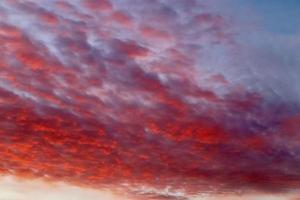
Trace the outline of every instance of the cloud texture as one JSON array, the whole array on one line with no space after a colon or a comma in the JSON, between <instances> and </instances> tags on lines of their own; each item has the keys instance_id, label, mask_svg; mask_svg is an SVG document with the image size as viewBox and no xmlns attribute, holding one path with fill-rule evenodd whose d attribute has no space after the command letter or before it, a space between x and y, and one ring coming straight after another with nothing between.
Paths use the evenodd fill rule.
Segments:
<instances>
[{"instance_id":1,"label":"cloud texture","mask_svg":"<svg viewBox=\"0 0 300 200\"><path fill-rule=\"evenodd\" d=\"M296 190L300 187L300 127L299 90L293 72L300 71L296 67L299 63L293 54L287 54L284 59L278 55L278 50L270 51L258 41L253 42L244 34L248 27L234 18L223 4L193 0L180 1L154 0L114 0L34 1L5 0L0 2L0 113L0 173L28 178L43 178L54 181L62 181L85 187L120 189L137 199L186 199L204 193L231 193L252 191L278 193ZM289 45L284 42L283 48L298 48L299 40L289 37L278 41L297 41ZM283 68L288 70L282 74ZM218 10L224 7L224 12Z\"/></svg>"}]
</instances>

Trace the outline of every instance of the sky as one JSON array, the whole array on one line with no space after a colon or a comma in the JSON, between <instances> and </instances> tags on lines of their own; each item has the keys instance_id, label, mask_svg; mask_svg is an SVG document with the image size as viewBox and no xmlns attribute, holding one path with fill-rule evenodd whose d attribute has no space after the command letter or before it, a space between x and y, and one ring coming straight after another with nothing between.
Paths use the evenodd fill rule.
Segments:
<instances>
[{"instance_id":1,"label":"sky","mask_svg":"<svg viewBox=\"0 0 300 200\"><path fill-rule=\"evenodd\" d=\"M140 0L1 0L0 8L0 200L83 200L87 199L104 200L295 200L300 200L300 58L300 2L296 0Z\"/></svg>"}]
</instances>

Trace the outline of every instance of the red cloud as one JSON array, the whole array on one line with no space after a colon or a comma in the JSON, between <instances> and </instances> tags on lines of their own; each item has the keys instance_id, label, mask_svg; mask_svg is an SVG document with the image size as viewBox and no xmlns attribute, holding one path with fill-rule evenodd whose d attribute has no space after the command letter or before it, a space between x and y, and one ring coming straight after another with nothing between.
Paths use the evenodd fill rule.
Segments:
<instances>
[{"instance_id":1,"label":"red cloud","mask_svg":"<svg viewBox=\"0 0 300 200\"><path fill-rule=\"evenodd\" d=\"M118 23L119 24L123 26L130 27L133 25L133 22L130 16L125 13L121 11L114 11L110 17L111 20Z\"/></svg>"},{"instance_id":2,"label":"red cloud","mask_svg":"<svg viewBox=\"0 0 300 200\"><path fill-rule=\"evenodd\" d=\"M45 13L41 13L40 18L41 16L41 19L45 21L45 22L50 24L54 24L58 23L59 20L58 19L56 15L50 13L44 12Z\"/></svg>"},{"instance_id":3,"label":"red cloud","mask_svg":"<svg viewBox=\"0 0 300 200\"><path fill-rule=\"evenodd\" d=\"M44 65L45 67L44 59L39 56L35 54L23 52L19 52L17 55L17 58L20 62L28 67L32 68L34 70L39 69L43 69Z\"/></svg>"},{"instance_id":4,"label":"red cloud","mask_svg":"<svg viewBox=\"0 0 300 200\"><path fill-rule=\"evenodd\" d=\"M16 1L15 9L27 8L23 14L37 33L32 33L31 29L16 22L12 25L0 23L1 52L0 59L0 172L32 178L42 177L92 187L119 187L142 198L178 198L172 194L162 195L157 192L133 191L133 189L142 186L161 190L168 187L172 190L182 189L186 192L181 198L201 192L217 192L253 189L274 192L300 187L299 162L289 150L296 151L299 144L299 117L297 108L292 113L289 105L279 105L268 101L259 92L249 91L242 86L237 87L220 74L206 74L207 82L202 86L198 81L197 47L193 44L186 44L186 33L178 28L174 31L174 27L183 27L176 21L178 13L157 3L146 1L157 15L151 17L145 10L145 18L158 19L162 16L165 33L155 22L151 27L133 17L138 11L115 11L108 13L91 12L87 14L71 4L60 2L57 6L66 12L46 11L39 3L19 6ZM216 35L224 33L224 19L217 15L208 13L193 17L192 24L200 23L213 29L203 31L200 27L199 32ZM83 5L92 10L104 11L114 9L109 1L82 1ZM145 37L154 39L156 46L139 38L141 33ZM209 86L219 86L222 83L225 90L220 92ZM138 29L125 29L123 25L137 25ZM108 17L116 23L112 25L106 21ZM190 23L183 25L193 29ZM164 40L164 44L160 46L159 40ZM288 145L280 144L283 139ZM43 26L50 22L52 26ZM47 31L40 27L48 27Z\"/></svg>"},{"instance_id":5,"label":"red cloud","mask_svg":"<svg viewBox=\"0 0 300 200\"><path fill-rule=\"evenodd\" d=\"M107 11L108 11L112 10L113 6L109 0L82 0L83 5L88 8L92 10Z\"/></svg>"},{"instance_id":6,"label":"red cloud","mask_svg":"<svg viewBox=\"0 0 300 200\"><path fill-rule=\"evenodd\" d=\"M1 37L12 38L20 38L22 35L23 34L22 31L15 27L10 25L5 24L1 24L0 27L0 35Z\"/></svg>"},{"instance_id":7,"label":"red cloud","mask_svg":"<svg viewBox=\"0 0 300 200\"><path fill-rule=\"evenodd\" d=\"M169 40L171 37L167 32L158 30L154 28L147 26L142 26L140 29L142 35L147 38L166 40Z\"/></svg>"},{"instance_id":8,"label":"red cloud","mask_svg":"<svg viewBox=\"0 0 300 200\"><path fill-rule=\"evenodd\" d=\"M141 46L136 43L137 42L131 41L127 41L115 40L113 46L114 44L115 49L122 55L125 55L132 58L141 57L145 57L148 55L149 51L148 49Z\"/></svg>"}]
</instances>

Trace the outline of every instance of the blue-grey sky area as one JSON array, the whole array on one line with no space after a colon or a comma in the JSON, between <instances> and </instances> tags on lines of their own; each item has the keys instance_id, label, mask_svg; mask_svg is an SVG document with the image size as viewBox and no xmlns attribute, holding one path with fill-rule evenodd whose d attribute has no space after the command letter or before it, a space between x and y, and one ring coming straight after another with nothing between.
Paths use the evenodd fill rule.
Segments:
<instances>
[{"instance_id":1,"label":"blue-grey sky area","mask_svg":"<svg viewBox=\"0 0 300 200\"><path fill-rule=\"evenodd\" d=\"M300 102L300 82L298 77L300 73L300 60L298 52L300 51L300 1L294 0L276 0L272 1L264 0L225 0L220 7L218 4L217 8L220 13L225 13L233 22L233 33L235 36L235 41L240 45L232 63L227 63L227 67L224 73L232 77L232 80L246 82L248 87L263 91L264 94L278 101L287 101ZM228 72L228 64L230 67L230 72Z\"/></svg>"},{"instance_id":2,"label":"blue-grey sky area","mask_svg":"<svg viewBox=\"0 0 300 200\"><path fill-rule=\"evenodd\" d=\"M243 0L240 2L246 6L251 5L256 11L260 14L266 29L270 31L275 33L288 34L295 34L299 33L300 29L300 0Z\"/></svg>"}]
</instances>

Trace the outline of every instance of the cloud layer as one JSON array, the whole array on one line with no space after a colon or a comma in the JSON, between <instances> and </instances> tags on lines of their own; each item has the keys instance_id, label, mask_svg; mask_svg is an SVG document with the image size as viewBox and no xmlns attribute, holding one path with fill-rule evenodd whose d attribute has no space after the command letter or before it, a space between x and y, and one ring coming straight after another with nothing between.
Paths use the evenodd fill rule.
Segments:
<instances>
[{"instance_id":1,"label":"cloud layer","mask_svg":"<svg viewBox=\"0 0 300 200\"><path fill-rule=\"evenodd\" d=\"M255 43L246 47L250 42L237 32L237 27L246 28L227 14L218 11L216 4L193 0L182 1L136 0L125 1L91 0L59 1L3 0L0 4L0 110L0 173L29 178L42 178L95 188L118 188L140 199L185 199L201 193L229 193L253 191L278 193L300 188L299 124L300 120L298 88L288 87L294 83L291 71L284 75L281 68L287 66L293 71L297 60L289 65L274 53L269 53ZM256 54L257 49L267 53L265 59Z\"/></svg>"}]
</instances>

